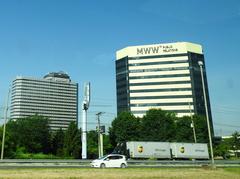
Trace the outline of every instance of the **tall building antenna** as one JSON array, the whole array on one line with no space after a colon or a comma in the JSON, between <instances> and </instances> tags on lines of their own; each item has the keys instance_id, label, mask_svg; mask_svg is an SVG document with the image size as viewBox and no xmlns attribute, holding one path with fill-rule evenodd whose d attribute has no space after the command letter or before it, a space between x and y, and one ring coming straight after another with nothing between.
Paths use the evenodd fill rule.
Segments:
<instances>
[{"instance_id":1,"label":"tall building antenna","mask_svg":"<svg viewBox=\"0 0 240 179\"><path fill-rule=\"evenodd\" d=\"M87 111L89 107L90 99L90 82L86 82L84 85L84 99L82 105L82 159L87 159Z\"/></svg>"}]
</instances>

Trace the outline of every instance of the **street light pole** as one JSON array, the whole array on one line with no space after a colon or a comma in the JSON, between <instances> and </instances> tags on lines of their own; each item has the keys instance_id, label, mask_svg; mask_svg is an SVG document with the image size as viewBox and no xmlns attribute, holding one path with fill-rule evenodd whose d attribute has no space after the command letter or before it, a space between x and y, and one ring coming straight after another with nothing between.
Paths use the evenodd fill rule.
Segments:
<instances>
[{"instance_id":1,"label":"street light pole","mask_svg":"<svg viewBox=\"0 0 240 179\"><path fill-rule=\"evenodd\" d=\"M5 119L3 129L2 143L1 154L1 160L3 160L4 155L4 151L5 139L6 127L7 119L8 105L9 98L10 92L10 87L9 89L6 102L5 110L4 119Z\"/></svg>"},{"instance_id":2,"label":"street light pole","mask_svg":"<svg viewBox=\"0 0 240 179\"><path fill-rule=\"evenodd\" d=\"M213 153L212 138L210 124L209 120L208 109L206 97L205 86L203 74L203 63L202 61L198 61L198 63L200 67L201 77L203 89L204 101L206 114L207 122L208 132L209 136L209 140L211 155L212 166L214 166L214 158Z\"/></svg>"},{"instance_id":3,"label":"street light pole","mask_svg":"<svg viewBox=\"0 0 240 179\"><path fill-rule=\"evenodd\" d=\"M191 127L193 128L194 142L197 143L196 134L195 129L195 125L193 119L192 112L190 104L190 103L189 101L189 106L191 121Z\"/></svg>"}]
</instances>

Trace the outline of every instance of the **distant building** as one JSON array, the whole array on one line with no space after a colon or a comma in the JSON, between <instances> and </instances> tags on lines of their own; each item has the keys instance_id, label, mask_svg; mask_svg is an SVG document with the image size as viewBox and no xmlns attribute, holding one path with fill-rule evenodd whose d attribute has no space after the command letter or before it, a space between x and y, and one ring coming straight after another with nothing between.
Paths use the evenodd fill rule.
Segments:
<instances>
[{"instance_id":1,"label":"distant building","mask_svg":"<svg viewBox=\"0 0 240 179\"><path fill-rule=\"evenodd\" d=\"M204 57L201 45L185 42L178 42L176 43L158 44L138 46L132 46L121 49L116 54L116 76L117 98L117 111L118 113L125 110L130 111L136 116L142 117L150 108L160 108L164 110L175 112L179 117L181 116L195 114L206 115L205 110L201 77L200 68L197 61L201 61L204 63ZM204 65L203 71L205 82L207 101L208 102L209 116L210 120L212 121L208 90L206 73Z\"/></svg>"},{"instance_id":2,"label":"distant building","mask_svg":"<svg viewBox=\"0 0 240 179\"><path fill-rule=\"evenodd\" d=\"M70 77L66 74L62 72L56 73L50 73L46 75L43 79L39 79L26 77L18 77L13 81L12 88L11 105L11 109L10 113L11 119L16 119L29 116L36 114L42 115L49 118L50 122L50 127L53 131L61 128L66 129L71 121L77 121L78 115L78 84L71 81Z\"/></svg>"}]
</instances>

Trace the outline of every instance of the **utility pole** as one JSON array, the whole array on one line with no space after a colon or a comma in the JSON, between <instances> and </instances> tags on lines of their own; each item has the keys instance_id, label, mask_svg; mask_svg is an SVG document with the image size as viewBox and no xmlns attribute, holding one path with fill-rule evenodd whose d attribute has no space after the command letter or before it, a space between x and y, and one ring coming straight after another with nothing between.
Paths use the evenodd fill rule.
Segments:
<instances>
[{"instance_id":1,"label":"utility pole","mask_svg":"<svg viewBox=\"0 0 240 179\"><path fill-rule=\"evenodd\" d=\"M200 67L201 77L203 89L204 101L206 114L207 122L208 131L209 137L209 141L211 153L211 159L213 169L215 167L214 162L213 150L212 141L212 137L210 125L208 111L206 96L205 88L205 84L203 74L203 63L202 61L198 61L198 63Z\"/></svg>"},{"instance_id":2,"label":"utility pole","mask_svg":"<svg viewBox=\"0 0 240 179\"><path fill-rule=\"evenodd\" d=\"M195 143L197 143L196 134L195 129L195 125L193 119L192 112L190 104L190 101L189 104L189 108L191 120L191 126L193 130L194 140Z\"/></svg>"},{"instance_id":3,"label":"utility pole","mask_svg":"<svg viewBox=\"0 0 240 179\"><path fill-rule=\"evenodd\" d=\"M99 112L95 115L97 115L97 121L98 127L97 125L98 139L98 148L99 158L103 156L103 135L101 131L100 130L100 117L103 113L104 115L104 112Z\"/></svg>"},{"instance_id":4,"label":"utility pole","mask_svg":"<svg viewBox=\"0 0 240 179\"><path fill-rule=\"evenodd\" d=\"M4 120L3 132L2 141L1 156L1 160L3 160L4 156L4 151L5 139L6 127L7 119L8 105L9 98L10 92L10 87L8 93L7 97L5 109Z\"/></svg>"}]
</instances>

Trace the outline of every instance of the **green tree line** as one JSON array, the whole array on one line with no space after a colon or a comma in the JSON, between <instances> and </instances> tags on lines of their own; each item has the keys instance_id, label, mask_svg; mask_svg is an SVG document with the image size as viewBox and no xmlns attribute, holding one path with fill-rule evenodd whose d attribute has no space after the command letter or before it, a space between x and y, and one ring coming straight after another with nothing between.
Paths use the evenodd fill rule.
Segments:
<instances>
[{"instance_id":1,"label":"green tree line","mask_svg":"<svg viewBox=\"0 0 240 179\"><path fill-rule=\"evenodd\" d=\"M175 113L158 109L150 109L142 118L136 117L129 112L122 112L113 120L109 129L108 134L104 134L104 154L111 153L118 143L129 141L150 141L173 142L194 142L193 131L191 124L194 123L197 141L199 143L208 143L208 136L206 119L204 117L195 115L191 116L177 117ZM58 129L60 130L54 131L50 130L48 118L38 115L9 121L6 125L6 131L4 153L4 158L70 158L81 159L81 131L77 126L76 122L72 122L66 130ZM235 132L232 138L222 141L213 143L215 147L214 151L216 156L226 156L229 150L235 151L236 158L238 155L237 151L240 149L240 136L238 132ZM88 158L98 158L98 136L97 132L92 130L87 133L87 141L88 145L87 150ZM3 128L2 126L0 129L0 136L2 136Z\"/></svg>"},{"instance_id":2,"label":"green tree line","mask_svg":"<svg viewBox=\"0 0 240 179\"><path fill-rule=\"evenodd\" d=\"M15 120L10 120L6 125L6 130L4 152L4 158L69 158L73 158L77 159L81 158L81 130L77 126L76 122L71 122L69 126L65 131L61 129L54 131L50 130L48 118L38 115L33 116L19 119ZM88 131L88 158L97 158L98 151L97 150L97 146L98 140L96 131ZM112 149L107 135L104 135L104 140L105 152L110 152L111 148ZM0 137L3 133L3 126L0 129ZM2 146L2 140L1 143Z\"/></svg>"},{"instance_id":3,"label":"green tree line","mask_svg":"<svg viewBox=\"0 0 240 179\"><path fill-rule=\"evenodd\" d=\"M112 144L115 145L118 143L129 141L150 141L173 142L194 142L193 131L191 124L193 122L195 126L197 141L198 143L208 142L208 136L206 122L205 118L200 116L195 115L191 117L189 116L177 117L175 113L158 109L151 109L141 118L136 117L129 112L123 112L119 114L117 118L114 119L111 126L109 130L110 139Z\"/></svg>"},{"instance_id":4,"label":"green tree line","mask_svg":"<svg viewBox=\"0 0 240 179\"><path fill-rule=\"evenodd\" d=\"M112 145L115 146L119 143L130 141L150 141L173 142L185 142L194 143L193 129L191 126L193 122L195 128L197 143L208 143L209 139L207 127L207 123L205 117L197 115L189 116L177 117L175 113L158 109L151 109L141 118L136 117L129 112L123 112L119 114L117 118L114 119L111 126L109 130L110 140ZM214 152L215 156L222 156L223 158L230 157L230 151L236 157L240 157L240 136L239 132L235 132L229 139L221 140L215 140L214 136L212 136L214 144Z\"/></svg>"}]
</instances>

